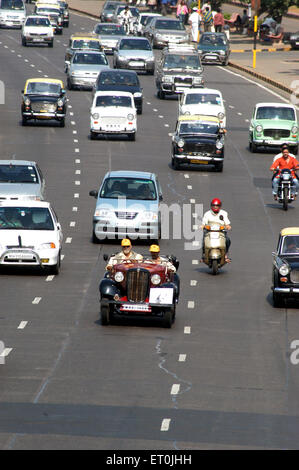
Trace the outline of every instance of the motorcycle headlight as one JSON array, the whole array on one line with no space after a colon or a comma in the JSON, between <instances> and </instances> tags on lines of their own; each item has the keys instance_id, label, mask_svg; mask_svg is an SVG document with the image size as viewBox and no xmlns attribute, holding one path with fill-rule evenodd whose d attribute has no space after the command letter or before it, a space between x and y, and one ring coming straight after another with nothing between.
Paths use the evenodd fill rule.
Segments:
<instances>
[{"instance_id":1,"label":"motorcycle headlight","mask_svg":"<svg viewBox=\"0 0 299 470\"><path fill-rule=\"evenodd\" d=\"M122 282L124 280L124 276L122 272L116 272L114 278L116 282Z\"/></svg>"},{"instance_id":2,"label":"motorcycle headlight","mask_svg":"<svg viewBox=\"0 0 299 470\"><path fill-rule=\"evenodd\" d=\"M27 106L30 106L30 102L31 103L29 98L27 98L24 100L24 104Z\"/></svg>"},{"instance_id":3,"label":"motorcycle headlight","mask_svg":"<svg viewBox=\"0 0 299 470\"><path fill-rule=\"evenodd\" d=\"M263 131L263 127L261 125L257 125L256 127L256 131L259 133L261 133Z\"/></svg>"},{"instance_id":4,"label":"motorcycle headlight","mask_svg":"<svg viewBox=\"0 0 299 470\"><path fill-rule=\"evenodd\" d=\"M294 125L291 130L292 133L295 134L298 132L298 127Z\"/></svg>"},{"instance_id":5,"label":"motorcycle headlight","mask_svg":"<svg viewBox=\"0 0 299 470\"><path fill-rule=\"evenodd\" d=\"M220 150L221 149L223 148L223 143L221 141L217 141L216 144L216 148Z\"/></svg>"},{"instance_id":6,"label":"motorcycle headlight","mask_svg":"<svg viewBox=\"0 0 299 470\"><path fill-rule=\"evenodd\" d=\"M283 276L287 276L285 275L289 274L290 269L289 268L288 266L284 264L285 265L282 265L279 269L279 273Z\"/></svg>"},{"instance_id":7,"label":"motorcycle headlight","mask_svg":"<svg viewBox=\"0 0 299 470\"><path fill-rule=\"evenodd\" d=\"M184 147L185 142L183 141L185 140L182 139L178 140L177 145L177 146L181 148Z\"/></svg>"},{"instance_id":8,"label":"motorcycle headlight","mask_svg":"<svg viewBox=\"0 0 299 470\"><path fill-rule=\"evenodd\" d=\"M288 181L291 177L290 173L282 173L281 176L283 180Z\"/></svg>"},{"instance_id":9,"label":"motorcycle headlight","mask_svg":"<svg viewBox=\"0 0 299 470\"><path fill-rule=\"evenodd\" d=\"M54 249L56 248L56 244L52 242L48 242L50 243L44 243L39 246L39 249Z\"/></svg>"},{"instance_id":10,"label":"motorcycle headlight","mask_svg":"<svg viewBox=\"0 0 299 470\"><path fill-rule=\"evenodd\" d=\"M161 283L161 278L159 274L153 274L151 277L151 282L153 285L157 285Z\"/></svg>"},{"instance_id":11,"label":"motorcycle headlight","mask_svg":"<svg viewBox=\"0 0 299 470\"><path fill-rule=\"evenodd\" d=\"M128 114L127 117L128 121L129 119L130 121L134 119L134 115L132 114Z\"/></svg>"},{"instance_id":12,"label":"motorcycle headlight","mask_svg":"<svg viewBox=\"0 0 299 470\"><path fill-rule=\"evenodd\" d=\"M63 104L63 100L60 99L57 101L57 105L60 107L62 107L64 103Z\"/></svg>"},{"instance_id":13,"label":"motorcycle headlight","mask_svg":"<svg viewBox=\"0 0 299 470\"><path fill-rule=\"evenodd\" d=\"M98 113L94 113L93 115L92 113L92 118L95 120L99 119L99 114Z\"/></svg>"},{"instance_id":14,"label":"motorcycle headlight","mask_svg":"<svg viewBox=\"0 0 299 470\"><path fill-rule=\"evenodd\" d=\"M138 92L136 92L132 95L137 98L138 98L142 97L142 93Z\"/></svg>"},{"instance_id":15,"label":"motorcycle headlight","mask_svg":"<svg viewBox=\"0 0 299 470\"><path fill-rule=\"evenodd\" d=\"M218 117L219 119L223 119L224 117L224 113L223 112L219 112L218 115Z\"/></svg>"}]
</instances>

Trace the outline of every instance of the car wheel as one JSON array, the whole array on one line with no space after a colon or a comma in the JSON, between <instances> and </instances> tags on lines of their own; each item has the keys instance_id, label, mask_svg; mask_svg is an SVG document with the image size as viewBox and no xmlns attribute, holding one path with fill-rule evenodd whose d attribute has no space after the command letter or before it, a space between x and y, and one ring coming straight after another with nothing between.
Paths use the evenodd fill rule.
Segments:
<instances>
[{"instance_id":1,"label":"car wheel","mask_svg":"<svg viewBox=\"0 0 299 470\"><path fill-rule=\"evenodd\" d=\"M167 307L164 311L163 322L164 327L167 328L171 328L174 320L174 311L172 307L168 308Z\"/></svg>"},{"instance_id":2,"label":"car wheel","mask_svg":"<svg viewBox=\"0 0 299 470\"><path fill-rule=\"evenodd\" d=\"M73 87L68 77L67 82L67 87L70 91L71 89L72 91Z\"/></svg>"},{"instance_id":3,"label":"car wheel","mask_svg":"<svg viewBox=\"0 0 299 470\"><path fill-rule=\"evenodd\" d=\"M154 75L154 69L149 71L148 70L148 75Z\"/></svg>"},{"instance_id":4,"label":"car wheel","mask_svg":"<svg viewBox=\"0 0 299 470\"><path fill-rule=\"evenodd\" d=\"M95 233L93 229L92 236L92 243L94 244L98 244L100 243L99 240L95 234Z\"/></svg>"},{"instance_id":5,"label":"car wheel","mask_svg":"<svg viewBox=\"0 0 299 470\"><path fill-rule=\"evenodd\" d=\"M278 293L273 292L273 303L274 307L279 308L283 308L285 305L285 299L282 295L276 294Z\"/></svg>"},{"instance_id":6,"label":"car wheel","mask_svg":"<svg viewBox=\"0 0 299 470\"><path fill-rule=\"evenodd\" d=\"M223 162L219 162L221 163L217 163L215 166L216 173L217 172L222 172L223 170Z\"/></svg>"},{"instance_id":7,"label":"car wheel","mask_svg":"<svg viewBox=\"0 0 299 470\"><path fill-rule=\"evenodd\" d=\"M22 118L22 126L26 126L27 124L27 119L23 117Z\"/></svg>"},{"instance_id":8,"label":"car wheel","mask_svg":"<svg viewBox=\"0 0 299 470\"><path fill-rule=\"evenodd\" d=\"M254 144L251 140L249 143L249 149L251 153L255 153L257 152L257 148L256 144Z\"/></svg>"},{"instance_id":9,"label":"car wheel","mask_svg":"<svg viewBox=\"0 0 299 470\"><path fill-rule=\"evenodd\" d=\"M163 90L159 89L158 92L158 98L161 99L165 99L165 92Z\"/></svg>"},{"instance_id":10,"label":"car wheel","mask_svg":"<svg viewBox=\"0 0 299 470\"><path fill-rule=\"evenodd\" d=\"M65 119L63 118L64 119L60 120L59 124L61 128L64 128L65 126Z\"/></svg>"},{"instance_id":11,"label":"car wheel","mask_svg":"<svg viewBox=\"0 0 299 470\"><path fill-rule=\"evenodd\" d=\"M50 274L54 275L58 275L60 271L61 263L61 257L60 252L58 256L57 264L54 265L49 267L49 270Z\"/></svg>"},{"instance_id":12,"label":"car wheel","mask_svg":"<svg viewBox=\"0 0 299 470\"><path fill-rule=\"evenodd\" d=\"M52 40L49 44L48 42L48 47L53 48L53 42Z\"/></svg>"},{"instance_id":13,"label":"car wheel","mask_svg":"<svg viewBox=\"0 0 299 470\"><path fill-rule=\"evenodd\" d=\"M26 47L27 45L26 39L24 38L22 38L22 45Z\"/></svg>"},{"instance_id":14,"label":"car wheel","mask_svg":"<svg viewBox=\"0 0 299 470\"><path fill-rule=\"evenodd\" d=\"M100 303L101 308L100 306L101 323L104 327L105 326L109 324L109 304L107 300L106 299L102 299Z\"/></svg>"},{"instance_id":15,"label":"car wheel","mask_svg":"<svg viewBox=\"0 0 299 470\"><path fill-rule=\"evenodd\" d=\"M224 66L227 66L229 62L229 61L228 57L223 63Z\"/></svg>"},{"instance_id":16,"label":"car wheel","mask_svg":"<svg viewBox=\"0 0 299 470\"><path fill-rule=\"evenodd\" d=\"M128 133L128 137L130 141L135 141L136 139L136 132L133 133L129 134Z\"/></svg>"},{"instance_id":17,"label":"car wheel","mask_svg":"<svg viewBox=\"0 0 299 470\"><path fill-rule=\"evenodd\" d=\"M90 131L90 140L96 140L96 134L92 131Z\"/></svg>"},{"instance_id":18,"label":"car wheel","mask_svg":"<svg viewBox=\"0 0 299 470\"><path fill-rule=\"evenodd\" d=\"M174 170L179 170L180 166L180 165L176 159L172 156L172 160L171 163Z\"/></svg>"}]
</instances>

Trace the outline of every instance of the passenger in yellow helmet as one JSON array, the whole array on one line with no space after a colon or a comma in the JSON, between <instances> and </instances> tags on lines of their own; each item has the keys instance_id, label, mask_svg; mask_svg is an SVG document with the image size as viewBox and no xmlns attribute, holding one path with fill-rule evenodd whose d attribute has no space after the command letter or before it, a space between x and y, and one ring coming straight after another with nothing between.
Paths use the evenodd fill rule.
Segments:
<instances>
[{"instance_id":1,"label":"passenger in yellow helmet","mask_svg":"<svg viewBox=\"0 0 299 470\"><path fill-rule=\"evenodd\" d=\"M122 251L111 257L110 258L107 265L106 266L106 270L112 270L113 266L114 265L126 260L132 260L141 261L143 260L143 256L137 253L132 250L132 245L130 240L126 238L127 239L123 239L121 243Z\"/></svg>"},{"instance_id":2,"label":"passenger in yellow helmet","mask_svg":"<svg viewBox=\"0 0 299 470\"><path fill-rule=\"evenodd\" d=\"M155 263L156 264L160 264L164 266L166 266L169 271L174 273L176 272L176 268L175 267L166 257L160 256L160 248L158 245L154 244L150 246L149 250L151 254L151 261Z\"/></svg>"}]
</instances>

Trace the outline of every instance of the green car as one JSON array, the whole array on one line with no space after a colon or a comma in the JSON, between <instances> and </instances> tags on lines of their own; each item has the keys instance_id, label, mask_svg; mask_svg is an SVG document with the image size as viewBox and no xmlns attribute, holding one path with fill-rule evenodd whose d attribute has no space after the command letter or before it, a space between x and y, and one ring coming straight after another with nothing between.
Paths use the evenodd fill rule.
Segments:
<instances>
[{"instance_id":1,"label":"green car","mask_svg":"<svg viewBox=\"0 0 299 470\"><path fill-rule=\"evenodd\" d=\"M289 104L275 103L257 103L254 109L249 130L249 148L251 152L256 152L259 147L280 147L283 143L287 143L290 147L292 153L297 154L298 150L298 124L295 107Z\"/></svg>"},{"instance_id":2,"label":"green car","mask_svg":"<svg viewBox=\"0 0 299 470\"><path fill-rule=\"evenodd\" d=\"M200 56L201 62L204 64L210 64L215 63L217 64L228 65L230 50L229 41L228 41L225 33L218 33L206 32L201 35L198 46L198 52Z\"/></svg>"}]
</instances>

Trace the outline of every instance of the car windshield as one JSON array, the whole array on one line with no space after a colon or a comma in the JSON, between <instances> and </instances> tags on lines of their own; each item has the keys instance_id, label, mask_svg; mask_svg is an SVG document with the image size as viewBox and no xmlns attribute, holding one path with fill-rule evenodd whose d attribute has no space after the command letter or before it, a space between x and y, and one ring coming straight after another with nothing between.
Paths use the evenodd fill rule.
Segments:
<instances>
[{"instance_id":1,"label":"car windshield","mask_svg":"<svg viewBox=\"0 0 299 470\"><path fill-rule=\"evenodd\" d=\"M201 39L200 39L199 43L205 45L226 45L226 41L224 37L220 36L212 35L202 35Z\"/></svg>"},{"instance_id":2,"label":"car windshield","mask_svg":"<svg viewBox=\"0 0 299 470\"><path fill-rule=\"evenodd\" d=\"M294 235L290 236L285 236L283 240L281 252L281 254L299 254L299 236L295 236Z\"/></svg>"},{"instance_id":3,"label":"car windshield","mask_svg":"<svg viewBox=\"0 0 299 470\"><path fill-rule=\"evenodd\" d=\"M45 95L43 94L50 95L60 95L61 91L61 87L60 84L43 82L29 82L27 86L26 93L27 94L40 94Z\"/></svg>"},{"instance_id":4,"label":"car windshield","mask_svg":"<svg viewBox=\"0 0 299 470\"><path fill-rule=\"evenodd\" d=\"M101 24L96 26L95 31L96 34L109 35L113 36L120 35L126 35L126 33L124 27L121 25L113 25L105 24Z\"/></svg>"},{"instance_id":5,"label":"car windshield","mask_svg":"<svg viewBox=\"0 0 299 470\"><path fill-rule=\"evenodd\" d=\"M173 69L177 68L188 69L197 69L201 67L200 63L199 56L195 55L169 54L167 55L166 55L163 67L167 69Z\"/></svg>"},{"instance_id":6,"label":"car windshield","mask_svg":"<svg viewBox=\"0 0 299 470\"><path fill-rule=\"evenodd\" d=\"M117 199L118 197L122 197L127 199L142 200L156 200L156 190L153 180L119 177L117 178L107 178L104 183L100 193L100 198L110 198Z\"/></svg>"},{"instance_id":7,"label":"car windshield","mask_svg":"<svg viewBox=\"0 0 299 470\"><path fill-rule=\"evenodd\" d=\"M0 230L16 229L21 230L54 230L54 226L52 218L50 212L48 208L26 207L0 207Z\"/></svg>"},{"instance_id":8,"label":"car windshield","mask_svg":"<svg viewBox=\"0 0 299 470\"><path fill-rule=\"evenodd\" d=\"M129 9L131 13L134 17L138 17L139 16L139 12L138 8L132 7L129 8ZM117 15L119 15L125 8L125 6L120 6L122 7L119 7L117 11Z\"/></svg>"},{"instance_id":9,"label":"car windshield","mask_svg":"<svg viewBox=\"0 0 299 470\"><path fill-rule=\"evenodd\" d=\"M210 123L196 122L188 122L186 123L181 123L180 125L179 134L207 133L210 134L217 134L219 129L218 125L213 123L209 124Z\"/></svg>"},{"instance_id":10,"label":"car windshield","mask_svg":"<svg viewBox=\"0 0 299 470\"><path fill-rule=\"evenodd\" d=\"M31 165L20 165L6 164L8 165L0 164L0 183L38 183L38 178L36 169Z\"/></svg>"},{"instance_id":11,"label":"car windshield","mask_svg":"<svg viewBox=\"0 0 299 470\"><path fill-rule=\"evenodd\" d=\"M292 108L268 106L258 107L256 114L256 119L267 119L286 120L295 121L296 119L294 110Z\"/></svg>"},{"instance_id":12,"label":"car windshield","mask_svg":"<svg viewBox=\"0 0 299 470\"><path fill-rule=\"evenodd\" d=\"M150 51L151 47L149 41L146 39L124 39L120 41L119 49L122 50L141 50Z\"/></svg>"},{"instance_id":13,"label":"car windshield","mask_svg":"<svg viewBox=\"0 0 299 470\"><path fill-rule=\"evenodd\" d=\"M118 85L135 86L139 86L139 84L137 74L133 73L119 72L102 72L99 77L99 82L97 82L101 85Z\"/></svg>"},{"instance_id":14,"label":"car windshield","mask_svg":"<svg viewBox=\"0 0 299 470\"><path fill-rule=\"evenodd\" d=\"M60 14L60 10L59 9L47 7L44 8L40 7L42 8L37 8L36 11L37 14L54 14L58 15Z\"/></svg>"},{"instance_id":15,"label":"car windshield","mask_svg":"<svg viewBox=\"0 0 299 470\"><path fill-rule=\"evenodd\" d=\"M73 40L72 44L72 48L75 49L86 49L101 50L100 42L96 40L92 40L76 39L78 40Z\"/></svg>"},{"instance_id":16,"label":"car windshield","mask_svg":"<svg viewBox=\"0 0 299 470\"><path fill-rule=\"evenodd\" d=\"M36 17L32 18L28 18L26 21L25 25L28 26L34 26L38 27L43 26L50 26L50 22L48 18L43 18Z\"/></svg>"},{"instance_id":17,"label":"car windshield","mask_svg":"<svg viewBox=\"0 0 299 470\"><path fill-rule=\"evenodd\" d=\"M7 10L25 10L24 5L22 0L2 0L0 3L0 9Z\"/></svg>"},{"instance_id":18,"label":"car windshield","mask_svg":"<svg viewBox=\"0 0 299 470\"><path fill-rule=\"evenodd\" d=\"M115 95L115 96L108 95L106 96L98 96L96 100L96 107L105 107L109 106L126 107L132 107L131 97L127 96L119 96Z\"/></svg>"},{"instance_id":19,"label":"car windshield","mask_svg":"<svg viewBox=\"0 0 299 470\"><path fill-rule=\"evenodd\" d=\"M100 54L76 53L74 57L73 62L75 64L98 65L108 65L108 62L105 56L106 55Z\"/></svg>"},{"instance_id":20,"label":"car windshield","mask_svg":"<svg viewBox=\"0 0 299 470\"><path fill-rule=\"evenodd\" d=\"M186 105L200 104L219 105L221 104L221 99L219 95L217 94L189 93L191 94L187 94L185 102Z\"/></svg>"},{"instance_id":21,"label":"car windshield","mask_svg":"<svg viewBox=\"0 0 299 470\"><path fill-rule=\"evenodd\" d=\"M155 23L155 29L170 30L184 31L185 29L181 21L161 19L162 20L157 20Z\"/></svg>"}]
</instances>

